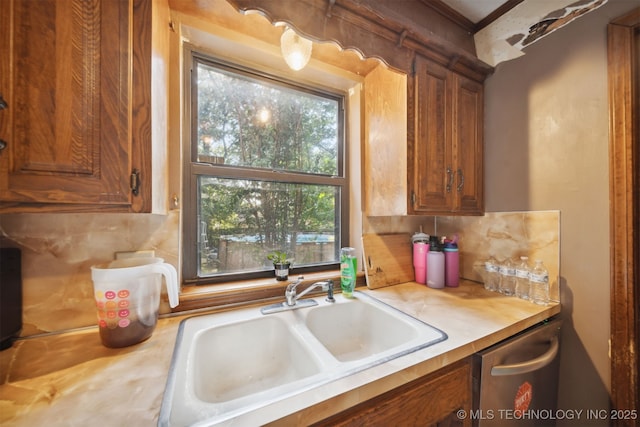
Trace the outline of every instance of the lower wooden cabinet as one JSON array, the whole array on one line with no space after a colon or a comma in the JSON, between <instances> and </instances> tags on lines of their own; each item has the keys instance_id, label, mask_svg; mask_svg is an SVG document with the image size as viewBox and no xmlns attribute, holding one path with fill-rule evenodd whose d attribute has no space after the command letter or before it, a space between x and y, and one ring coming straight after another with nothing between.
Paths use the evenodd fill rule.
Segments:
<instances>
[{"instance_id":1,"label":"lower wooden cabinet","mask_svg":"<svg viewBox=\"0 0 640 427\"><path fill-rule=\"evenodd\" d=\"M431 426L435 427L458 426L471 427L471 421L469 417L472 403L472 380L470 359L461 361L394 389L370 400L366 401L313 425L316 426Z\"/></svg>"}]
</instances>

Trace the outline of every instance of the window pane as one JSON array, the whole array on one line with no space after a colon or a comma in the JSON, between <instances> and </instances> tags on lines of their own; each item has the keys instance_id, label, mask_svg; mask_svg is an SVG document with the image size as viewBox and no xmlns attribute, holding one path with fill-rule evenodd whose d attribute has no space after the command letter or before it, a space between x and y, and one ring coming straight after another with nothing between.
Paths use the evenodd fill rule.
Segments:
<instances>
[{"instance_id":1,"label":"window pane","mask_svg":"<svg viewBox=\"0 0 640 427\"><path fill-rule=\"evenodd\" d=\"M302 172L335 176L339 174L338 154L339 146L339 100L309 93L282 85L276 85L265 79L251 78L242 74L234 73L205 64L197 63L198 86L197 101L198 114L197 129L197 161L237 166Z\"/></svg>"},{"instance_id":2,"label":"window pane","mask_svg":"<svg viewBox=\"0 0 640 427\"><path fill-rule=\"evenodd\" d=\"M284 250L293 260L294 266L338 263L337 245L340 225L339 212L340 186L284 183L280 182L231 179L199 176L199 231L198 242L199 276L273 269L271 262L267 260L267 254L273 250Z\"/></svg>"}]
</instances>

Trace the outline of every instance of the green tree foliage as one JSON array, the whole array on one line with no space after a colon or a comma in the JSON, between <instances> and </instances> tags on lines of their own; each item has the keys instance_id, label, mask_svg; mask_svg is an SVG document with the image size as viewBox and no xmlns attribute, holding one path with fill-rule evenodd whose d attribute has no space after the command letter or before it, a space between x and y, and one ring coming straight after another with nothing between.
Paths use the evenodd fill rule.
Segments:
<instances>
[{"instance_id":1,"label":"green tree foliage","mask_svg":"<svg viewBox=\"0 0 640 427\"><path fill-rule=\"evenodd\" d=\"M275 85L265 80L259 81L200 64L198 70L198 136L198 154L223 157L225 165L309 174L338 175L338 104L336 100ZM306 232L335 232L336 200L340 199L335 187L267 181L242 180L207 177L200 180L201 219L206 225L206 232L210 246L216 246L221 235L253 236L261 248L255 256L257 265L261 265L268 250L279 249L295 254L296 234Z\"/></svg>"}]
</instances>

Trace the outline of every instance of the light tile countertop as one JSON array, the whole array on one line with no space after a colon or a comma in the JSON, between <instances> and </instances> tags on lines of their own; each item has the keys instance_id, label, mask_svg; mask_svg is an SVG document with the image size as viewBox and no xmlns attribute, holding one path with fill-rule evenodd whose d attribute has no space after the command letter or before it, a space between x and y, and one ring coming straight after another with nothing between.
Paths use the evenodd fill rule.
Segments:
<instances>
[{"instance_id":1,"label":"light tile countertop","mask_svg":"<svg viewBox=\"0 0 640 427\"><path fill-rule=\"evenodd\" d=\"M102 347L96 327L17 341L11 349L0 352L0 425L22 426L53 425L153 426L157 423L179 323L190 314L161 318L152 337L143 343L122 349L110 349ZM364 292L446 332L449 338L445 341L273 404L234 420L240 425L259 425L269 423L288 425L307 425L464 358L559 313L559 303L544 307L512 297L507 297L484 290L481 284L463 281L460 287L435 290L412 282Z\"/></svg>"}]
</instances>

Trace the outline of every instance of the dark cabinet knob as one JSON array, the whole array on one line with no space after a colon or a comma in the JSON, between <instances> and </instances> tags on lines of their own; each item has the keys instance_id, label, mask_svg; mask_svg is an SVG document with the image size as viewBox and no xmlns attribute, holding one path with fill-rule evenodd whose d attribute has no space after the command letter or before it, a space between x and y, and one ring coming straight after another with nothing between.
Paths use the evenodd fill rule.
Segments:
<instances>
[{"instance_id":1,"label":"dark cabinet knob","mask_svg":"<svg viewBox=\"0 0 640 427\"><path fill-rule=\"evenodd\" d=\"M7 142L1 139L0 140L0 151L3 151L7 146Z\"/></svg>"}]
</instances>

